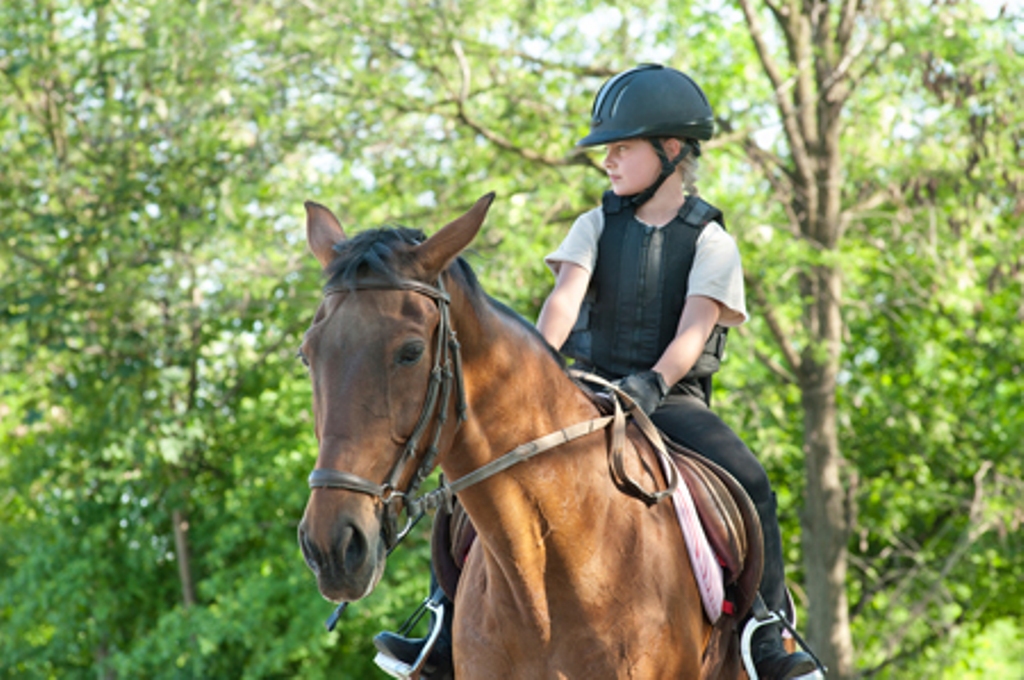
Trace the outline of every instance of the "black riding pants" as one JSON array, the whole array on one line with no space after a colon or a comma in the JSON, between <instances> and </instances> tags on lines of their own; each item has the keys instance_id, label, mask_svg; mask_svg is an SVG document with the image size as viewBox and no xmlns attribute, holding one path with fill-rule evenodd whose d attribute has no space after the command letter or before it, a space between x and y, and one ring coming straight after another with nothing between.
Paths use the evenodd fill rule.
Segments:
<instances>
[{"instance_id":1,"label":"black riding pants","mask_svg":"<svg viewBox=\"0 0 1024 680\"><path fill-rule=\"evenodd\" d=\"M727 470L743 487L756 505L767 503L772 497L770 483L762 465L740 438L700 399L695 396L673 391L651 417L654 424L676 442L695 451Z\"/></svg>"},{"instance_id":2,"label":"black riding pants","mask_svg":"<svg viewBox=\"0 0 1024 680\"><path fill-rule=\"evenodd\" d=\"M763 466L737 435L707 406L702 398L674 390L662 405L651 417L656 426L673 440L699 453L725 469L744 487L754 504L760 520L764 542L764 565L760 590L769 608L776 612L786 607L787 600L781 535L777 517L775 496Z\"/></svg>"}]
</instances>

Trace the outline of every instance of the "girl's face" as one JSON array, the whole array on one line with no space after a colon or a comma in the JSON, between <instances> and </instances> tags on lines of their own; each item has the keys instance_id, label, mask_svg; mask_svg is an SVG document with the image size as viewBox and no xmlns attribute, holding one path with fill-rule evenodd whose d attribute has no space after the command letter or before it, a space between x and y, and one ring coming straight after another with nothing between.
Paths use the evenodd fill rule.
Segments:
<instances>
[{"instance_id":1,"label":"girl's face","mask_svg":"<svg viewBox=\"0 0 1024 680\"><path fill-rule=\"evenodd\" d=\"M661 168L661 163L652 145L646 139L634 139L614 142L607 146L603 166L607 172L614 194L621 196L627 196L639 193L652 184L658 178Z\"/></svg>"}]
</instances>

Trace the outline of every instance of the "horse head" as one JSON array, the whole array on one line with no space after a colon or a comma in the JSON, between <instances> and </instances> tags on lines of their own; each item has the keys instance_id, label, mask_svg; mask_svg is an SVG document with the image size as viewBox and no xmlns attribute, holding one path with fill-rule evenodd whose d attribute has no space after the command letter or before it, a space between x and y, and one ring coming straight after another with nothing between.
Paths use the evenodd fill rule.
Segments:
<instances>
[{"instance_id":1,"label":"horse head","mask_svg":"<svg viewBox=\"0 0 1024 680\"><path fill-rule=\"evenodd\" d=\"M311 494L298 530L299 545L324 597L333 601L355 601L373 591L383 572L387 552L401 532L397 518L411 492L436 462L437 448L450 444L457 418L446 416L459 391L450 367L454 334L449 324L443 273L478 232L494 196L488 193L466 213L428 238L411 229L380 229L347 238L338 220L326 207L307 202L307 244L323 268L327 281L322 299L300 348L300 355L308 367L312 386L314 422L319 451L315 468L310 477Z\"/></svg>"}]
</instances>

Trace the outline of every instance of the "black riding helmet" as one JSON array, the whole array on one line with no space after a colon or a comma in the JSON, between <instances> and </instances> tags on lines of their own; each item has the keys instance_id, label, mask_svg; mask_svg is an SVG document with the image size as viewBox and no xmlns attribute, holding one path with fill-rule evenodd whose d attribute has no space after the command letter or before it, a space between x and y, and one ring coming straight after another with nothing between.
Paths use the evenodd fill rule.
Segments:
<instances>
[{"instance_id":1,"label":"black riding helmet","mask_svg":"<svg viewBox=\"0 0 1024 680\"><path fill-rule=\"evenodd\" d=\"M698 85L687 75L675 69L656 64L644 64L611 77L600 89L592 106L590 132L576 146L590 147L628 139L645 138L649 140L662 162L662 172L653 185L630 199L636 207L648 200L688 154L700 155L699 140L709 140L713 133L713 113L705 95ZM684 139L685 143L679 155L673 159L668 158L659 139L668 137Z\"/></svg>"}]
</instances>

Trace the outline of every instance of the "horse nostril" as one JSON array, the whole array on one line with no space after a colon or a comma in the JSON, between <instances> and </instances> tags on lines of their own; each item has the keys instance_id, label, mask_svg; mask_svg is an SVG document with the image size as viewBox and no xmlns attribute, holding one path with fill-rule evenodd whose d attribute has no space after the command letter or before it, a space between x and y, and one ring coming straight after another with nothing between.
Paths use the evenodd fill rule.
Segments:
<instances>
[{"instance_id":1,"label":"horse nostril","mask_svg":"<svg viewBox=\"0 0 1024 680\"><path fill-rule=\"evenodd\" d=\"M305 560L310 567L315 572L319 572L319 565L322 556L320 552L309 538L308 533L301 525L298 530L298 541Z\"/></svg>"},{"instance_id":2,"label":"horse nostril","mask_svg":"<svg viewBox=\"0 0 1024 680\"><path fill-rule=\"evenodd\" d=\"M348 525L341 530L338 538L337 547L342 557L344 570L348 573L353 573L361 567L366 559L367 553L367 542L362 532L353 525Z\"/></svg>"}]
</instances>

